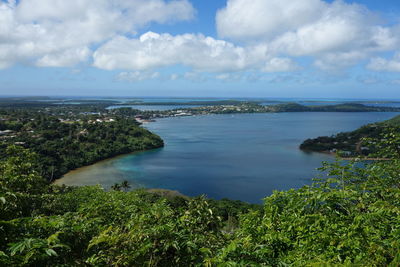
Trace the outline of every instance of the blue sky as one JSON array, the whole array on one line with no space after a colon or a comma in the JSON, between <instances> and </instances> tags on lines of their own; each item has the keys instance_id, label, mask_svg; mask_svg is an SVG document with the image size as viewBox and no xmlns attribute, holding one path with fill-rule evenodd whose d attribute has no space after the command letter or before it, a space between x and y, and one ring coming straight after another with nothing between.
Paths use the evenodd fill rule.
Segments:
<instances>
[{"instance_id":1,"label":"blue sky","mask_svg":"<svg viewBox=\"0 0 400 267\"><path fill-rule=\"evenodd\" d=\"M201 0L196 1L182 0L171 1L161 0L69 0L33 0L9 1L1 0L0 5L0 95L73 95L96 96L142 96L287 97L322 98L373 98L400 99L400 5L395 0L377 1L368 0L346 1L298 0Z\"/></svg>"}]
</instances>

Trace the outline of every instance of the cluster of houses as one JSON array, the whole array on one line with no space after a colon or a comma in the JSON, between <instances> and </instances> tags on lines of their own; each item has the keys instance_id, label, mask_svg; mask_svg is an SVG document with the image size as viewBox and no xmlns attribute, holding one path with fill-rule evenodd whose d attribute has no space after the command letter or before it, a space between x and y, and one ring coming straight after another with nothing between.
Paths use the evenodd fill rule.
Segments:
<instances>
[{"instance_id":1,"label":"cluster of houses","mask_svg":"<svg viewBox=\"0 0 400 267\"><path fill-rule=\"evenodd\" d=\"M0 131L0 140L3 139L7 139L16 137L16 133L14 131L10 130L2 130L4 131Z\"/></svg>"},{"instance_id":2,"label":"cluster of houses","mask_svg":"<svg viewBox=\"0 0 400 267\"><path fill-rule=\"evenodd\" d=\"M89 125L90 124L99 123L109 122L113 122L116 120L112 118L100 118L98 119L88 120ZM73 123L77 123L81 121L80 119L73 120L69 119L65 119L59 118L60 122L69 124Z\"/></svg>"},{"instance_id":3,"label":"cluster of houses","mask_svg":"<svg viewBox=\"0 0 400 267\"><path fill-rule=\"evenodd\" d=\"M0 141L1 139L5 140L3 139L8 139L15 138L16 136L16 132L15 132L11 130L4 130L0 131ZM15 145L23 145L26 143L24 142L14 142Z\"/></svg>"},{"instance_id":4,"label":"cluster of houses","mask_svg":"<svg viewBox=\"0 0 400 267\"><path fill-rule=\"evenodd\" d=\"M99 119L101 118L93 120L88 120L88 122L89 124L98 123L110 122L114 122L116 120L112 118L107 118Z\"/></svg>"}]
</instances>

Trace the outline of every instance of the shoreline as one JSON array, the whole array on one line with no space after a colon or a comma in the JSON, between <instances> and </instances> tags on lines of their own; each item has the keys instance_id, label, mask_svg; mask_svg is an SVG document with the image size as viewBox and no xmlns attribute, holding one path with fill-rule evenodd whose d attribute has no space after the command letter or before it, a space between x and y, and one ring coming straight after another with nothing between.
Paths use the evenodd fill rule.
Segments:
<instances>
[{"instance_id":1,"label":"shoreline","mask_svg":"<svg viewBox=\"0 0 400 267\"><path fill-rule=\"evenodd\" d=\"M65 178L66 178L66 176L72 174L70 175L78 174L85 171L95 165L104 165L110 162L126 156L147 152L163 148L161 147L157 148L155 148L147 150L141 150L127 153L121 154L94 162L94 163L76 168L72 170L70 170L59 178L55 179L54 180L49 183L51 184L58 185L60 186L64 184L60 182L60 181Z\"/></svg>"},{"instance_id":2,"label":"shoreline","mask_svg":"<svg viewBox=\"0 0 400 267\"><path fill-rule=\"evenodd\" d=\"M385 158L380 158L372 157L374 158L364 157L342 157L337 154L338 153L327 151L319 151L307 150L299 149L302 151L308 153L316 153L330 155L336 157L337 157L340 159L350 161L350 160L369 161L388 161L393 159Z\"/></svg>"},{"instance_id":3,"label":"shoreline","mask_svg":"<svg viewBox=\"0 0 400 267\"><path fill-rule=\"evenodd\" d=\"M159 147L146 150L140 150L122 154L117 155L97 161L91 164L79 167L75 169L71 170L64 174L60 177L52 181L51 184L62 185L65 178L70 175L80 175L80 173L85 171L92 166L96 165L101 166L120 158L145 152L149 152L154 151L163 147L163 146ZM212 113L208 114L194 114L186 116L177 116L161 117L156 120L150 120L141 122L141 127L147 129L146 125L150 125L152 122L156 122L160 119L166 119L187 117L204 116L211 116L216 115L229 116L238 115L237 113L217 114ZM340 159L345 160L356 160L358 159L362 161L371 161L388 160L390 159L376 158L369 158L347 157L339 157ZM304 150L297 148L302 151L307 153L316 153L323 154L336 157L337 153L326 151L320 151ZM117 177L115 182L120 182L119 177ZM240 113L243 114L256 114L254 113ZM99 172L98 176L101 176L102 172ZM109 174L105 174L102 176L109 176ZM76 182L75 179L71 181ZM275 112L271 114L276 114Z\"/></svg>"}]
</instances>

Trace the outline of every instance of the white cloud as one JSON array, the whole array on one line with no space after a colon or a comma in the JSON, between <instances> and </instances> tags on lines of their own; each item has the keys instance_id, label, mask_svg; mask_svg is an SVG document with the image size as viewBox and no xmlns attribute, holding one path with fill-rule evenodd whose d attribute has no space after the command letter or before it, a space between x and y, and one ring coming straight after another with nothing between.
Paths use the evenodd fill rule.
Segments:
<instances>
[{"instance_id":1,"label":"white cloud","mask_svg":"<svg viewBox=\"0 0 400 267\"><path fill-rule=\"evenodd\" d=\"M344 52L328 53L321 55L315 60L314 65L320 69L325 71L338 73L336 72L341 72L348 67L357 64L361 60L367 57L366 53L362 51L350 51L348 52Z\"/></svg>"},{"instance_id":2,"label":"white cloud","mask_svg":"<svg viewBox=\"0 0 400 267\"><path fill-rule=\"evenodd\" d=\"M293 0L289 1L275 0L227 0L227 6L217 12L216 24L220 39L199 34L188 34L174 35L149 32L136 37L138 30L152 22L163 23L192 19L196 12L188 0L19 0L0 1L0 68L6 68L18 63L57 67L72 66L82 62L91 64L93 59L93 66L107 70L122 69L141 73L130 79L134 80L155 69L176 65L182 65L189 68L189 73L210 72L222 73L219 80L223 80L224 73L231 72L229 79L233 79L236 72L291 72L301 69L295 62L297 58L306 57L314 61L313 66L328 72L333 72L350 67L372 57L367 68L377 71L400 71L400 55L390 59L379 57L379 53L396 50L400 47L400 25L388 25L379 16L362 5L352 4L339 0L328 3L323 0ZM164 78L174 80L185 76L179 75Z\"/></svg>"},{"instance_id":3,"label":"white cloud","mask_svg":"<svg viewBox=\"0 0 400 267\"><path fill-rule=\"evenodd\" d=\"M36 63L37 66L58 67L73 66L78 62L82 62L87 61L87 60L91 54L90 48L86 47L80 47L78 48L74 48L66 50L51 54L47 54L37 60Z\"/></svg>"},{"instance_id":4,"label":"white cloud","mask_svg":"<svg viewBox=\"0 0 400 267\"><path fill-rule=\"evenodd\" d=\"M183 78L190 81L195 82L204 82L208 79L207 78L203 73L195 72L186 72L185 74L184 72Z\"/></svg>"},{"instance_id":5,"label":"white cloud","mask_svg":"<svg viewBox=\"0 0 400 267\"><path fill-rule=\"evenodd\" d=\"M274 0L228 0L226 7L218 11L216 18L217 29L221 37L226 37L239 40L258 39L270 39L283 32L293 30L302 25L312 22L319 12L326 4L318 0L294 0L290 1Z\"/></svg>"},{"instance_id":6,"label":"white cloud","mask_svg":"<svg viewBox=\"0 0 400 267\"><path fill-rule=\"evenodd\" d=\"M394 57L391 59L387 59L380 57L376 57L372 59L371 60L368 65L368 69L376 71L398 72L400 72L400 53L396 53Z\"/></svg>"},{"instance_id":7,"label":"white cloud","mask_svg":"<svg viewBox=\"0 0 400 267\"><path fill-rule=\"evenodd\" d=\"M53 20L59 20L64 21L84 19L87 23L90 18L95 19L104 19L107 23L111 17L128 25L118 25L112 24L112 28L126 28L131 29L141 25L144 25L152 21L162 23L173 20L184 20L191 19L194 14L194 10L190 3L186 0L179 0L167 2L163 0L132 0L128 1L124 0L67 0L21 0L16 10L17 16L21 21L25 22Z\"/></svg>"},{"instance_id":8,"label":"white cloud","mask_svg":"<svg viewBox=\"0 0 400 267\"><path fill-rule=\"evenodd\" d=\"M186 34L173 36L169 34L159 34L151 32L147 32L136 39L130 39L123 36L119 36L106 43L97 50L94 54L94 66L107 70L122 69L145 70L174 65L183 65L191 68L197 71L214 72L223 72L247 70L251 69L269 72L278 72L291 71L297 69L296 65L291 59L287 58L272 57L268 52L267 47L262 45L241 47L226 41L216 39L199 34Z\"/></svg>"},{"instance_id":9,"label":"white cloud","mask_svg":"<svg viewBox=\"0 0 400 267\"><path fill-rule=\"evenodd\" d=\"M153 80L158 79L160 78L160 74L159 72L155 72L143 71L145 72L139 71L135 71L133 72L122 72L117 75L116 78L117 81L134 82L142 81L147 80Z\"/></svg>"},{"instance_id":10,"label":"white cloud","mask_svg":"<svg viewBox=\"0 0 400 267\"><path fill-rule=\"evenodd\" d=\"M349 4L342 1L335 1L330 3L320 0L294 0L290 1L272 0L256 0L252 1L240 0L228 0L226 7L218 11L216 18L218 32L220 36L249 43L263 44L267 46L270 53L296 57L311 56L316 59L315 66L325 69L339 68L355 64L375 53L392 50L400 45L399 26L388 27L380 20L379 16L369 10L365 7L357 4Z\"/></svg>"},{"instance_id":11,"label":"white cloud","mask_svg":"<svg viewBox=\"0 0 400 267\"><path fill-rule=\"evenodd\" d=\"M10 0L6 2L0 1L0 67L7 67L18 62L24 62L36 64L40 66L68 66L86 60L91 53L88 47L105 41L119 34L133 34L141 27L152 22L164 23L172 21L192 19L194 15L194 10L190 3L186 0L169 1L159 0L99 0L95 1L89 0L22 0L17 2Z\"/></svg>"},{"instance_id":12,"label":"white cloud","mask_svg":"<svg viewBox=\"0 0 400 267\"><path fill-rule=\"evenodd\" d=\"M295 62L292 59L288 58L284 58L274 57L267 61L262 69L262 71L267 72L286 72L298 70L299 68Z\"/></svg>"},{"instance_id":13,"label":"white cloud","mask_svg":"<svg viewBox=\"0 0 400 267\"><path fill-rule=\"evenodd\" d=\"M180 76L179 75L179 74L174 73L170 75L169 76L169 80L173 81L178 80Z\"/></svg>"},{"instance_id":14,"label":"white cloud","mask_svg":"<svg viewBox=\"0 0 400 267\"><path fill-rule=\"evenodd\" d=\"M102 46L94 53L94 66L100 68L109 70L118 69L126 69L143 70L179 64L187 66L199 71L217 72L224 71L235 71L255 67L263 63L268 57L266 51L258 47L254 48L243 48L222 40L217 40L211 37L207 37L200 34L186 34L173 36L169 34L159 34L151 32L147 32L136 39L129 39L123 36L119 36L113 39Z\"/></svg>"},{"instance_id":15,"label":"white cloud","mask_svg":"<svg viewBox=\"0 0 400 267\"><path fill-rule=\"evenodd\" d=\"M226 82L234 82L241 81L243 79L244 75L240 73L220 73L222 74L217 74L215 77L215 79Z\"/></svg>"}]
</instances>

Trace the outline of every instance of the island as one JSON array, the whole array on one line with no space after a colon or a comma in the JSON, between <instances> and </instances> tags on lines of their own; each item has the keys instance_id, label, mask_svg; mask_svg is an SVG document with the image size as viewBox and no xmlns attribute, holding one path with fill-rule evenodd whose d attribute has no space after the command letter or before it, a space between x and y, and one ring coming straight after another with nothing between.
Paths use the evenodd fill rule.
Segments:
<instances>
[{"instance_id":1,"label":"island","mask_svg":"<svg viewBox=\"0 0 400 267\"><path fill-rule=\"evenodd\" d=\"M308 106L295 103L284 103L268 105L262 105L258 103L245 101L238 101L234 104L221 104L207 105L195 107L184 107L168 110L151 110L143 111L136 109L131 106L121 105L114 106L109 112L116 114L123 114L129 116L137 116L142 119L152 119L170 117L216 114L229 114L252 113L271 113L294 112L400 112L400 108L396 107L372 106L356 103L351 103L331 105L322 105Z\"/></svg>"}]
</instances>

